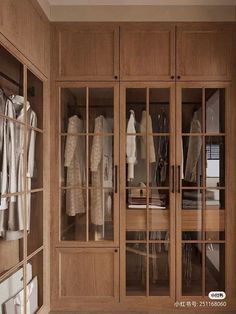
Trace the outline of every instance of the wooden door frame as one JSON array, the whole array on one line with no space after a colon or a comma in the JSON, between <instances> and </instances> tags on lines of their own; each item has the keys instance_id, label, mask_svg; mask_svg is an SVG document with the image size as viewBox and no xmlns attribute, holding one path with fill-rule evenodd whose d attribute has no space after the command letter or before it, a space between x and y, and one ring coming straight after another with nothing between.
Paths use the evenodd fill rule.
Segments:
<instances>
[{"instance_id":1,"label":"wooden door frame","mask_svg":"<svg viewBox=\"0 0 236 314\"><path fill-rule=\"evenodd\" d=\"M52 239L53 247L88 247L119 247L119 176L117 179L117 184L118 188L117 193L114 193L114 241L66 241L60 239L61 204L60 191L61 156L61 116L60 112L61 108L60 89L65 88L86 88L88 93L88 88L114 88L114 166L119 166L119 93L119 84L115 82L56 82L53 87L54 99L55 99L54 108L56 112L54 121L56 130L54 147L53 148L53 154L58 158L55 162L57 171L57 176L54 182L55 190L52 192L57 194L54 198L54 209L52 215L53 216L52 223Z\"/></svg>"},{"instance_id":2,"label":"wooden door frame","mask_svg":"<svg viewBox=\"0 0 236 314\"><path fill-rule=\"evenodd\" d=\"M226 258L232 246L232 242L230 245L230 235L228 231L228 226L230 222L230 217L232 210L232 206L229 205L230 196L232 198L229 193L230 171L229 166L230 154L226 153L229 148L230 138L229 139L230 127L227 122L229 118L231 86L231 82L224 82L177 82L176 85L176 165L181 166L182 156L181 138L182 128L182 98L181 94L183 88L225 88L225 205L225 213L226 217L225 224L225 285L226 295L229 290L230 282L230 261ZM176 301L185 301L189 300L194 301L209 301L208 296L182 296L182 245L181 222L182 215L181 200L181 193L176 193L176 274L178 274L176 277ZM202 134L204 134L206 130L202 130Z\"/></svg>"},{"instance_id":3,"label":"wooden door frame","mask_svg":"<svg viewBox=\"0 0 236 314\"><path fill-rule=\"evenodd\" d=\"M171 192L171 179L170 182L170 187L169 191L170 199L170 260L171 258L170 267L170 296L162 296L158 297L154 296L142 297L130 296L126 296L125 286L126 286L125 276L126 268L126 236L125 232L126 228L126 202L125 198L126 196L125 192L126 178L126 157L124 152L126 151L125 147L126 139L126 98L125 94L126 88L170 88L170 106L169 104L170 125L169 135L170 139L170 147L174 147L170 152L170 159L169 172L171 175L171 167L175 162L175 118L175 83L171 82L156 82L122 82L120 85L120 299L122 303L128 306L141 302L143 306L148 306L152 305L161 306L173 304L175 297L175 239L174 241L175 233L175 194Z\"/></svg>"}]
</instances>

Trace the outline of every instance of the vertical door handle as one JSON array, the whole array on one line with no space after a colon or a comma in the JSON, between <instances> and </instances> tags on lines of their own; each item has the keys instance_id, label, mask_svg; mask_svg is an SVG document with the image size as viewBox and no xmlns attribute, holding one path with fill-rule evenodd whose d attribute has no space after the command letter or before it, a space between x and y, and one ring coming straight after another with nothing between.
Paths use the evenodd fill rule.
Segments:
<instances>
[{"instance_id":1,"label":"vertical door handle","mask_svg":"<svg viewBox=\"0 0 236 314\"><path fill-rule=\"evenodd\" d=\"M175 170L175 166L173 164L171 167L171 192L174 193L175 191L175 172L174 174Z\"/></svg>"},{"instance_id":2,"label":"vertical door handle","mask_svg":"<svg viewBox=\"0 0 236 314\"><path fill-rule=\"evenodd\" d=\"M177 192L180 193L181 179L181 167L179 164L177 167L177 181L178 187L177 188Z\"/></svg>"},{"instance_id":3,"label":"vertical door handle","mask_svg":"<svg viewBox=\"0 0 236 314\"><path fill-rule=\"evenodd\" d=\"M114 173L115 179L115 181L114 179L115 183L115 193L117 193L118 189L118 167L119 166L115 165L115 170L114 168L115 172L115 175Z\"/></svg>"}]
</instances>

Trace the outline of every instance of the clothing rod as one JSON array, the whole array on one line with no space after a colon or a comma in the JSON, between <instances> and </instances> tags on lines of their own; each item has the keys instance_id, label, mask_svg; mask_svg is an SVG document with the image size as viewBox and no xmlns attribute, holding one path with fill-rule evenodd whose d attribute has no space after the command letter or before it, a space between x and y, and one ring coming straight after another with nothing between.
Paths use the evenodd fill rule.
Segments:
<instances>
[{"instance_id":1,"label":"clothing rod","mask_svg":"<svg viewBox=\"0 0 236 314\"><path fill-rule=\"evenodd\" d=\"M4 73L2 72L0 72L0 76L5 79L7 80L18 87L22 89L23 89L23 86L19 83Z\"/></svg>"}]
</instances>

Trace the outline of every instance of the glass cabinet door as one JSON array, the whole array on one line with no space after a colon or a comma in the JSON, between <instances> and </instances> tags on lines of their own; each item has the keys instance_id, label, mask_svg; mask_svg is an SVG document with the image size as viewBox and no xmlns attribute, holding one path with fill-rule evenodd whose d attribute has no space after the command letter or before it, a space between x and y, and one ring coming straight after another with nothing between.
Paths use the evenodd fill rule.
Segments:
<instances>
[{"instance_id":1,"label":"glass cabinet door","mask_svg":"<svg viewBox=\"0 0 236 314\"><path fill-rule=\"evenodd\" d=\"M125 236L124 243L126 247L125 258L126 262L125 269L125 296L170 296L171 257L172 238L171 231L171 212L173 208L173 175L174 149L172 140L173 122L170 117L173 113L171 108L172 102L172 90L170 86L159 87L153 86L129 87L125 86L122 93L125 100L123 114L121 118L123 136L121 140L121 153L125 169L125 179L122 187L125 191L124 208L120 208L125 218Z\"/></svg>"},{"instance_id":2,"label":"glass cabinet door","mask_svg":"<svg viewBox=\"0 0 236 314\"><path fill-rule=\"evenodd\" d=\"M225 291L225 213L226 209L225 194L226 190L225 169L226 136L225 125L226 103L226 88L199 87L187 87L177 89L181 100L179 115L181 123L179 124L178 151L178 190L179 205L180 211L176 212L180 220L181 230L177 230L177 237L181 238L181 247L182 257L179 261L182 275L180 282L182 296L207 296L210 291Z\"/></svg>"},{"instance_id":3,"label":"glass cabinet door","mask_svg":"<svg viewBox=\"0 0 236 314\"><path fill-rule=\"evenodd\" d=\"M116 97L116 89L113 84L106 86L99 85L97 86L65 87L60 89L61 105L61 177L60 181L61 189L61 240L66 241L114 241L115 231L114 223L118 214L117 199L118 180L117 171L118 159L117 154L118 150L117 139L117 135L114 136L118 120L116 119L118 112Z\"/></svg>"}]
</instances>

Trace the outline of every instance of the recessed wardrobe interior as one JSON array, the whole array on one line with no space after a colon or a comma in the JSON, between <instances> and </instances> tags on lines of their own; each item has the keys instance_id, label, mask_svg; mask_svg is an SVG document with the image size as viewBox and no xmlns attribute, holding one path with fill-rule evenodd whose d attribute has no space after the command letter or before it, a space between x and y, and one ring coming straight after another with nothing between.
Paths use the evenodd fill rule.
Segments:
<instances>
[{"instance_id":1,"label":"recessed wardrobe interior","mask_svg":"<svg viewBox=\"0 0 236 314\"><path fill-rule=\"evenodd\" d=\"M176 310L175 301L209 302L210 291L222 291L227 294L221 305L225 311L236 311L235 245L236 241L236 148L235 141L236 123L236 22L49 22L36 1L25 0L12 12L13 0L5 1L0 11L0 236L0 314L72 311L127 311L163 309ZM28 13L27 30L18 17Z\"/></svg>"}]
</instances>

